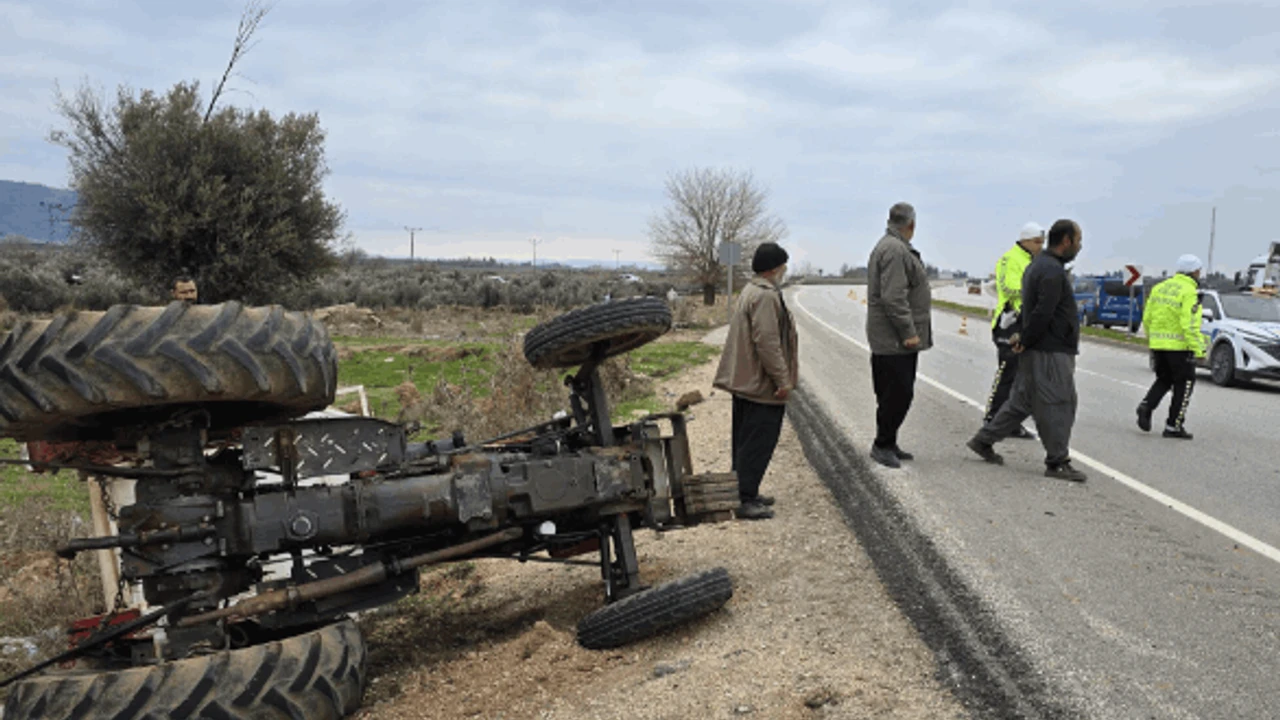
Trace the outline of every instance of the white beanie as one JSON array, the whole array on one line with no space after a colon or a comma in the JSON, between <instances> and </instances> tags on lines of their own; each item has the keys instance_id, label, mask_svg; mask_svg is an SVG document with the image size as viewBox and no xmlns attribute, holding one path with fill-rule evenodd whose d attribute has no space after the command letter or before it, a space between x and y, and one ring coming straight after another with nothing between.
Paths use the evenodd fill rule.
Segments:
<instances>
[{"instance_id":1,"label":"white beanie","mask_svg":"<svg viewBox=\"0 0 1280 720\"><path fill-rule=\"evenodd\" d=\"M1025 224L1020 232L1019 241L1036 239L1045 237L1045 230L1037 223L1033 221Z\"/></svg>"},{"instance_id":2,"label":"white beanie","mask_svg":"<svg viewBox=\"0 0 1280 720\"><path fill-rule=\"evenodd\" d=\"M1189 274L1201 269L1203 267L1199 258L1192 254L1184 254L1177 259L1176 270L1178 273Z\"/></svg>"}]
</instances>

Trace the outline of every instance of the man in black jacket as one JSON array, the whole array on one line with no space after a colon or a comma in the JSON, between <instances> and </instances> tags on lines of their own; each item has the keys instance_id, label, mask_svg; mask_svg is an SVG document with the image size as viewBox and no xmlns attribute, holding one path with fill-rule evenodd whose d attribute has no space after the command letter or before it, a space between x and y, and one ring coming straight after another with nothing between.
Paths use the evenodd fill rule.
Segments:
<instances>
[{"instance_id":1,"label":"man in black jacket","mask_svg":"<svg viewBox=\"0 0 1280 720\"><path fill-rule=\"evenodd\" d=\"M1079 341L1079 321L1072 282L1064 266L1077 257L1082 245L1082 231L1077 223L1063 219L1054 223L1048 234L1048 247L1036 257L1022 278L1022 332L1010 339L1013 350L1021 355L1018 372L1010 398L966 445L989 463L1002 464L1004 458L993 450L994 443L1011 436L1028 416L1033 416L1046 454L1046 477L1078 482L1086 481L1085 474L1073 468L1069 458L1069 442L1077 406L1074 373Z\"/></svg>"}]
</instances>

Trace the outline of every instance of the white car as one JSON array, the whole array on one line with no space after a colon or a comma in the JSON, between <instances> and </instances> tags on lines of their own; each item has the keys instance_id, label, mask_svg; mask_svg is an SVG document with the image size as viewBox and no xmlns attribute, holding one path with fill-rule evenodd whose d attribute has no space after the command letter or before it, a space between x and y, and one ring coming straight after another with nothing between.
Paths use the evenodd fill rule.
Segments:
<instances>
[{"instance_id":1,"label":"white car","mask_svg":"<svg viewBox=\"0 0 1280 720\"><path fill-rule=\"evenodd\" d=\"M1224 387L1253 379L1280 380L1280 299L1270 294L1239 292L1222 292L1207 290L1202 293L1202 332L1206 337L1206 357L1199 361L1200 366L1209 368L1213 382Z\"/></svg>"}]
</instances>

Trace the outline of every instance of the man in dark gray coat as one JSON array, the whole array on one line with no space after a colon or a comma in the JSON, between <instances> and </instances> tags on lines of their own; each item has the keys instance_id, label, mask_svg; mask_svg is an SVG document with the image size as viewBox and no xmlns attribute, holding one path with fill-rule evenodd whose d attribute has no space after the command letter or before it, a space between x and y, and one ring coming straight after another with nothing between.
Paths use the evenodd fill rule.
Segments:
<instances>
[{"instance_id":1,"label":"man in dark gray coat","mask_svg":"<svg viewBox=\"0 0 1280 720\"><path fill-rule=\"evenodd\" d=\"M1038 255L1024 273L1022 283L1022 325L1020 333L1010 338L1012 350L1020 355L1019 367L1009 399L966 445L989 463L1002 464L1004 459L993 450L993 444L1012 435L1028 416L1034 416L1037 430L1046 451L1046 477L1084 483L1086 475L1072 467L1069 456L1069 442L1077 408L1077 396L1074 382L1075 362L1079 345L1079 319L1072 281L1064 266L1076 258L1082 246L1082 233L1078 223L1063 219L1054 223L1048 234L1046 249Z\"/></svg>"},{"instance_id":2,"label":"man in dark gray coat","mask_svg":"<svg viewBox=\"0 0 1280 720\"><path fill-rule=\"evenodd\" d=\"M887 231L872 251L868 264L866 336L871 350L873 385L877 400L877 432L870 454L872 459L890 468L899 468L901 461L914 459L912 455L898 447L898 432L908 413L913 399L919 352L932 348L931 321L931 291L925 266L918 252L911 245L915 227L915 211L909 203L896 203L890 210Z\"/></svg>"}]
</instances>

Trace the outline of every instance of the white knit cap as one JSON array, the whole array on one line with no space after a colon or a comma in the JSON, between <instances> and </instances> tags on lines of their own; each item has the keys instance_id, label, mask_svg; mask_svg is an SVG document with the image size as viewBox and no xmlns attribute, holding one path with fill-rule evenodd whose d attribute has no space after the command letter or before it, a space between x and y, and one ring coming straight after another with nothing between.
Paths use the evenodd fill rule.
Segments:
<instances>
[{"instance_id":1,"label":"white knit cap","mask_svg":"<svg viewBox=\"0 0 1280 720\"><path fill-rule=\"evenodd\" d=\"M1189 274L1201 269L1203 266L1199 258L1192 254L1185 254L1179 257L1176 266L1177 273Z\"/></svg>"},{"instance_id":2,"label":"white knit cap","mask_svg":"<svg viewBox=\"0 0 1280 720\"><path fill-rule=\"evenodd\" d=\"M1039 224L1032 221L1025 224L1021 230L1019 240L1029 240L1041 238L1045 237L1045 231Z\"/></svg>"}]
</instances>

